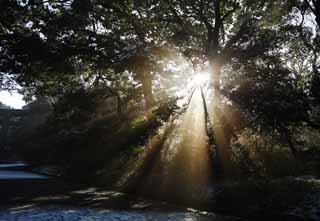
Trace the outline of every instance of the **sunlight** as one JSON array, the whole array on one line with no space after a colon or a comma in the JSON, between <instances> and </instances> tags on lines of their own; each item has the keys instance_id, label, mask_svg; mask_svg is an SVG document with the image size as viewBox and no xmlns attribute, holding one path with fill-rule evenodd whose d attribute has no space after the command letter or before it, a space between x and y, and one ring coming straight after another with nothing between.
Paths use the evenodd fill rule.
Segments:
<instances>
[{"instance_id":1,"label":"sunlight","mask_svg":"<svg viewBox=\"0 0 320 221\"><path fill-rule=\"evenodd\" d=\"M210 77L209 73L205 72L199 72L201 73L197 73L192 79L192 82L193 86L197 87L201 87L205 85L205 84L209 82L210 78Z\"/></svg>"},{"instance_id":2,"label":"sunlight","mask_svg":"<svg viewBox=\"0 0 320 221\"><path fill-rule=\"evenodd\" d=\"M200 198L205 202L207 198L207 192L210 179L211 170L209 161L208 148L208 140L206 132L204 107L200 88L196 88L190 100L189 107L181 119L177 121L173 128L159 148L157 155L148 174L139 185L139 194L144 195L153 195L158 198L169 197L181 202L198 199ZM157 191L153 192L156 185Z\"/></svg>"},{"instance_id":3,"label":"sunlight","mask_svg":"<svg viewBox=\"0 0 320 221\"><path fill-rule=\"evenodd\" d=\"M23 96L20 94L16 92L11 92L11 93L7 91L1 91L0 94L0 102L13 108L21 109L24 105L26 105L25 101L23 101Z\"/></svg>"}]
</instances>

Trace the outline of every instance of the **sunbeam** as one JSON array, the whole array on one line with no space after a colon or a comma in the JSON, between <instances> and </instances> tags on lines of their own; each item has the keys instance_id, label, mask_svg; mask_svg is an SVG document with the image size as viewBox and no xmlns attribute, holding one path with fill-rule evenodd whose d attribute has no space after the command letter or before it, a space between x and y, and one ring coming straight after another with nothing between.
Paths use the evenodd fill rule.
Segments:
<instances>
[{"instance_id":1,"label":"sunbeam","mask_svg":"<svg viewBox=\"0 0 320 221\"><path fill-rule=\"evenodd\" d=\"M203 103L200 89L196 89L192 97L187 111L182 118L178 122L171 134L167 136L167 140L163 145L161 153L156 162L153 169L150 173L146 180L144 180L139 192L141 194L155 195L160 198L166 198L170 197L182 202L185 200L191 200L200 199L204 201L207 196L208 186L210 179L211 170L209 162L207 138ZM155 187L157 187L157 192L153 191Z\"/></svg>"}]
</instances>

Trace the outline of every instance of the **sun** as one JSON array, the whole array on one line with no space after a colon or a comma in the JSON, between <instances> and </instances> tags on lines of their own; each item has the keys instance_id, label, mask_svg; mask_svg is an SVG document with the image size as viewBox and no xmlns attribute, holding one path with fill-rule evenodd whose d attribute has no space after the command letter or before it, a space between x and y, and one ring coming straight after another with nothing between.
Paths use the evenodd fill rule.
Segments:
<instances>
[{"instance_id":1,"label":"sun","mask_svg":"<svg viewBox=\"0 0 320 221\"><path fill-rule=\"evenodd\" d=\"M201 87L203 86L210 81L210 77L209 73L205 72L200 72L202 73L198 73L193 76L191 81L194 86L197 87Z\"/></svg>"}]
</instances>

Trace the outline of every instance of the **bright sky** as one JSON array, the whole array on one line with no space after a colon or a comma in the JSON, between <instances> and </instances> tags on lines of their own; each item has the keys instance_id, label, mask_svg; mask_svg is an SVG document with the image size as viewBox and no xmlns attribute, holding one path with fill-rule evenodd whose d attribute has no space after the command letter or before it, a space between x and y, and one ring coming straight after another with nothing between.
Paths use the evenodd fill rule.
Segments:
<instances>
[{"instance_id":1,"label":"bright sky","mask_svg":"<svg viewBox=\"0 0 320 221\"><path fill-rule=\"evenodd\" d=\"M21 107L27 104L22 100L23 96L22 95L17 93L18 92L12 92L10 93L6 91L0 91L0 101L5 104L11 107L18 109L23 108Z\"/></svg>"}]
</instances>

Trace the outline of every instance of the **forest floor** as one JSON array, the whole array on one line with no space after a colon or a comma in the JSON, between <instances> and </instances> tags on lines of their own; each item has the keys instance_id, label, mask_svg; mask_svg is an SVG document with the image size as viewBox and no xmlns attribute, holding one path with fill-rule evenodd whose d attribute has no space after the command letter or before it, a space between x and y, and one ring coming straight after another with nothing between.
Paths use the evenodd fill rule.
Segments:
<instances>
[{"instance_id":1,"label":"forest floor","mask_svg":"<svg viewBox=\"0 0 320 221\"><path fill-rule=\"evenodd\" d=\"M0 221L19 220L24 221L45 220L49 221L64 220L107 220L111 221L116 220L156 220L163 220L207 221L211 220L218 221L234 221L243 219L224 216L220 216L209 212L200 211L163 202L136 197L113 191L108 191L95 188L71 187L55 180L46 179L36 180L18 179L20 180L1 180L0 185L1 192L0 209Z\"/></svg>"},{"instance_id":2,"label":"forest floor","mask_svg":"<svg viewBox=\"0 0 320 221\"><path fill-rule=\"evenodd\" d=\"M318 188L314 188L313 190L306 194L305 195L304 199L295 207L289 210L288 213L292 214L296 216L305 217L311 220L320 220L320 189ZM319 179L315 179L311 177L307 177L303 178L295 178L303 182L307 182L312 184L316 184L319 188L320 184L320 180Z\"/></svg>"},{"instance_id":3,"label":"forest floor","mask_svg":"<svg viewBox=\"0 0 320 221\"><path fill-rule=\"evenodd\" d=\"M211 184L209 200L201 204L187 200L176 202L170 198L159 199L152 197L141 197L141 195L131 195L100 188L67 184L60 180L47 177L40 174L18 170L10 170L6 167L0 170L0 221L13 220L140 220L229 220L320 220L320 180L312 176L296 177L289 177L277 179L242 181L228 181ZM235 217L246 217L244 219Z\"/></svg>"},{"instance_id":4,"label":"forest floor","mask_svg":"<svg viewBox=\"0 0 320 221\"><path fill-rule=\"evenodd\" d=\"M212 221L255 220L319 220L320 202L320 188L310 188L309 184L314 187L318 186L320 181L312 178L304 177L306 178L288 178L285 180L271 182L259 188L259 192L252 184L236 184L221 186L217 187L217 200L215 204L219 204L218 208L200 207L185 204L185 205L178 204L136 196L99 188L69 185L53 179L39 179L29 180L25 179L0 181L0 221L15 220L108 220L189 220ZM286 209L280 209L281 204L286 204ZM265 189L268 189L274 193L272 195ZM260 210L263 204L265 210ZM255 207L261 207L258 211ZM277 212L275 208L280 208Z\"/></svg>"}]
</instances>

